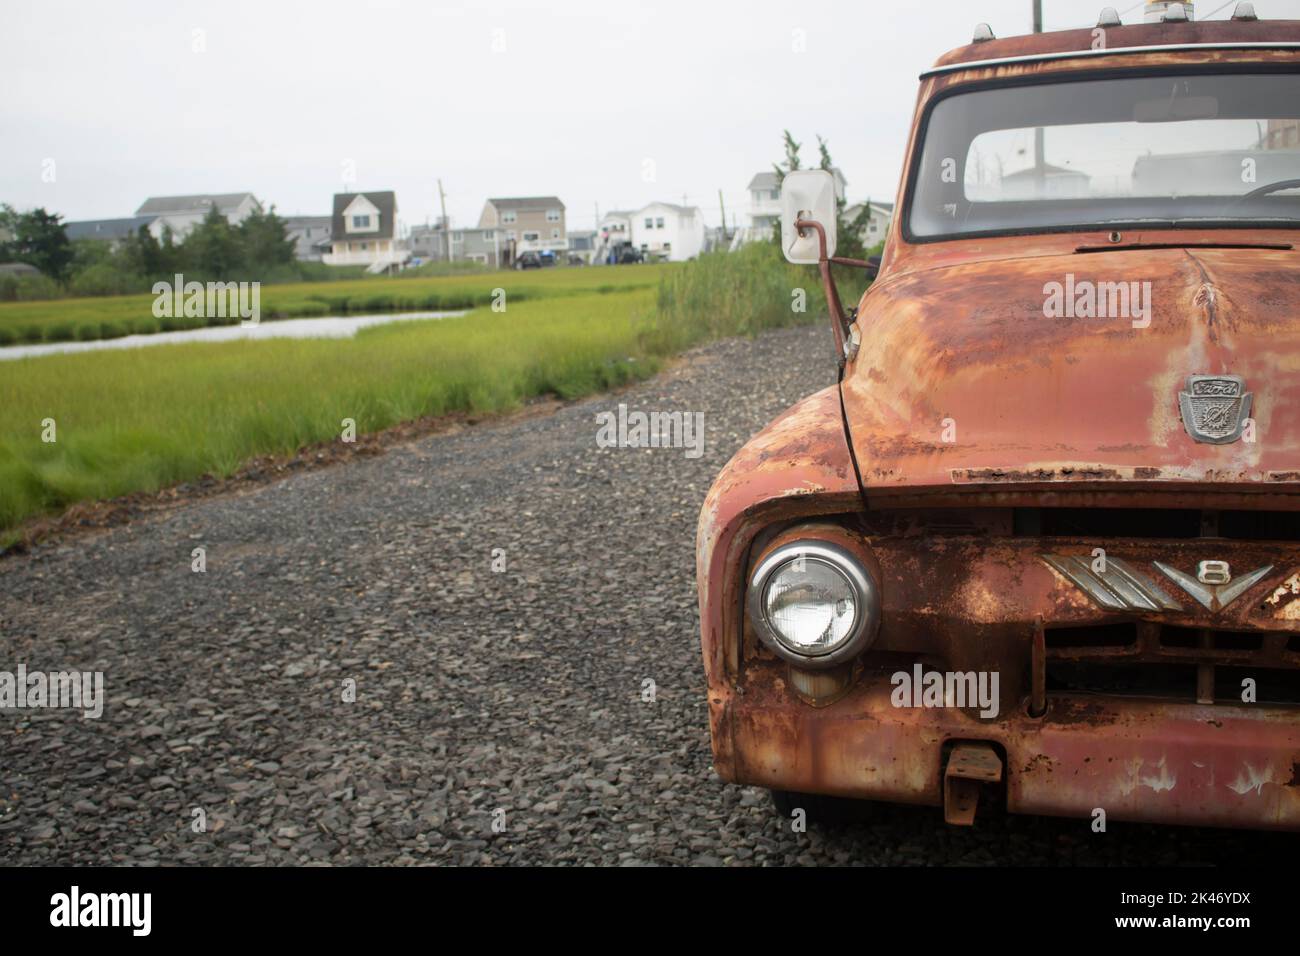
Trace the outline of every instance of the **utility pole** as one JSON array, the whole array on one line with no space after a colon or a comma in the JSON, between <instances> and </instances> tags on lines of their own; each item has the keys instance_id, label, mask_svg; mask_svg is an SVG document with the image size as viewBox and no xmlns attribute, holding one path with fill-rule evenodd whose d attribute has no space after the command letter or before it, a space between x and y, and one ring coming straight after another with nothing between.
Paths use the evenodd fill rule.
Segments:
<instances>
[{"instance_id":1,"label":"utility pole","mask_svg":"<svg viewBox=\"0 0 1300 956\"><path fill-rule=\"evenodd\" d=\"M452 259L452 248L450 231L445 206L445 195L440 177L437 181L439 194L442 217L442 227L444 235L446 257L446 261L450 263Z\"/></svg>"},{"instance_id":2,"label":"utility pole","mask_svg":"<svg viewBox=\"0 0 1300 956\"><path fill-rule=\"evenodd\" d=\"M1040 188L1044 186L1046 174L1045 165L1044 131L1042 127L1036 127L1034 133L1034 165ZM1033 33L1043 33L1042 0L1032 0Z\"/></svg>"},{"instance_id":3,"label":"utility pole","mask_svg":"<svg viewBox=\"0 0 1300 956\"><path fill-rule=\"evenodd\" d=\"M722 191L719 187L718 196L720 205L722 237L723 241L727 241L728 235L725 205Z\"/></svg>"}]
</instances>

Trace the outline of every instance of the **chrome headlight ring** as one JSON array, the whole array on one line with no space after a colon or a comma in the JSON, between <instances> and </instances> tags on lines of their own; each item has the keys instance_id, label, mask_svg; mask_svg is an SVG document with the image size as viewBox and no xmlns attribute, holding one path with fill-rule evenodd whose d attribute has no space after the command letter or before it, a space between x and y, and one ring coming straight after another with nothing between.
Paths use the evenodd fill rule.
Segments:
<instances>
[{"instance_id":1,"label":"chrome headlight ring","mask_svg":"<svg viewBox=\"0 0 1300 956\"><path fill-rule=\"evenodd\" d=\"M762 559L750 576L746 602L749 618L756 632L765 645L781 658L804 668L821 669L834 667L851 659L863 651L874 639L878 631L881 605L879 585L860 560L843 547L828 541L805 539L783 544ZM843 579L846 592L852 594L854 605L853 620L843 635L825 650L813 651L800 647L774 625L768 614L768 590L783 572L795 570L795 561L815 562Z\"/></svg>"}]
</instances>

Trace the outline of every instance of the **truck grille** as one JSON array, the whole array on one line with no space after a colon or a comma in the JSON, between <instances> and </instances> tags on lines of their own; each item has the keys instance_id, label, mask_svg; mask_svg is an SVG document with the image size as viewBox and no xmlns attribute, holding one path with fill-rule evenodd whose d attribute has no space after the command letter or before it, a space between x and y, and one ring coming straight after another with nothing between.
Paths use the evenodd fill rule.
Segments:
<instances>
[{"instance_id":1,"label":"truck grille","mask_svg":"<svg viewBox=\"0 0 1300 956\"><path fill-rule=\"evenodd\" d=\"M1248 678L1255 682L1256 703L1300 705L1300 635L1282 632L1246 632L1174 626L1148 622L1127 622L1095 626L1048 628L1045 632L1047 693L1092 693L1117 697L1153 697L1207 703L1243 703L1243 681Z\"/></svg>"}]
</instances>

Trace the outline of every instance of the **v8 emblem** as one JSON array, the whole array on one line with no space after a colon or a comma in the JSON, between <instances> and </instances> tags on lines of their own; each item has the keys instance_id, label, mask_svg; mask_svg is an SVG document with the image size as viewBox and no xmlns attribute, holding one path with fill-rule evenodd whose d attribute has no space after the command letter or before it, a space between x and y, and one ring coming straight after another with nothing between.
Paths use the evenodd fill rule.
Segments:
<instances>
[{"instance_id":1,"label":"v8 emblem","mask_svg":"<svg viewBox=\"0 0 1300 956\"><path fill-rule=\"evenodd\" d=\"M1160 561L1153 562L1155 567L1210 611L1216 612L1223 609L1239 597L1270 572L1274 566L1269 565L1253 571L1233 580L1228 563L1220 560L1209 560L1198 563L1196 578Z\"/></svg>"}]
</instances>

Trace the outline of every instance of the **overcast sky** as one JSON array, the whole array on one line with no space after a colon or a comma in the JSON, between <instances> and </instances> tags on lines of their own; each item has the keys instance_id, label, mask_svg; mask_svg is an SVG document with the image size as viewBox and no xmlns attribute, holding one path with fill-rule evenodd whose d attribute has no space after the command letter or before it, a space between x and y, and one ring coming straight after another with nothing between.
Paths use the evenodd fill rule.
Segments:
<instances>
[{"instance_id":1,"label":"overcast sky","mask_svg":"<svg viewBox=\"0 0 1300 956\"><path fill-rule=\"evenodd\" d=\"M442 178L453 223L473 226L487 196L558 195L567 206L569 228L591 228L596 209L633 208L655 199L701 205L710 225L720 221L718 190L743 223L749 178L781 156L781 130L789 127L813 164L819 132L847 177L850 198L894 199L920 71L944 51L969 42L975 22L987 21L999 37L1029 32L1031 0L840 0L695 0L684 2L549 0L534 3L422 0L203 2L7 0L0 48L0 201L25 209L40 205L73 220L130 216L148 195L251 191L282 214L328 214L333 192L395 189L402 223L409 226L438 215L437 180ZM1044 0L1046 29L1092 26L1103 3L1099 0ZM1256 0L1264 18L1300 18L1300 0ZM1120 2L1124 22L1141 22L1141 6ZM1198 3L1201 19L1221 4ZM1212 18L1230 16L1231 3Z\"/></svg>"}]
</instances>

